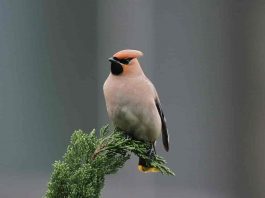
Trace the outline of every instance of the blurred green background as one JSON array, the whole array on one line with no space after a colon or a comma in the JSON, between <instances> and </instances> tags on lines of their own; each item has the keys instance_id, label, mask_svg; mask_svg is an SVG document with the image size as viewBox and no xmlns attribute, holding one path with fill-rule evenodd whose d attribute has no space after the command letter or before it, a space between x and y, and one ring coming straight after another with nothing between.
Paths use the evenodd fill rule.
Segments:
<instances>
[{"instance_id":1,"label":"blurred green background","mask_svg":"<svg viewBox=\"0 0 265 198\"><path fill-rule=\"evenodd\" d=\"M169 165L176 173L176 177L168 177L157 174L142 174L137 171L137 158L133 158L118 174L107 177L103 197L188 198L265 198L265 131L265 2L256 0L206 0L202 1L190 0L143 0L58 1L44 0L0 0L0 198L30 198L43 196L52 170L51 164L65 153L72 131L76 129L90 130L99 127L108 122L102 90L102 86L109 72L109 64L107 59L117 51L128 48L141 50L146 54L140 61L144 71L154 83L160 95L170 132L171 149L169 153L164 152L159 141L158 152L166 158Z\"/></svg>"}]
</instances>

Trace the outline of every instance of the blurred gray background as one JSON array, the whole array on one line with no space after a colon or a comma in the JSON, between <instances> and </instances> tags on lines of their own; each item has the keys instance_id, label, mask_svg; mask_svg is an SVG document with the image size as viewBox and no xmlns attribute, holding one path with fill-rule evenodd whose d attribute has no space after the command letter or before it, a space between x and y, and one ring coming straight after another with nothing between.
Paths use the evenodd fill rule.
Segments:
<instances>
[{"instance_id":1,"label":"blurred gray background","mask_svg":"<svg viewBox=\"0 0 265 198\"><path fill-rule=\"evenodd\" d=\"M164 0L120 0L76 1L28 0L24 1L12 0L0 0L0 198L32 198L44 196L52 169L51 164L62 156L66 150L71 135L74 129L90 130L99 127L108 122L102 90L102 86L109 72L109 64L106 60L117 51L128 48L141 50L146 54L140 61L145 72L154 83L159 93L168 122L171 144L171 149L169 153L164 152L159 141L158 152L166 158L170 167L175 171L176 177L169 177L158 174L142 174L137 171L137 158L133 157L119 173L107 177L103 197L111 198L122 197L134 198L138 197L153 198L265 198L265 132L265 1L223 0Z\"/></svg>"}]
</instances>

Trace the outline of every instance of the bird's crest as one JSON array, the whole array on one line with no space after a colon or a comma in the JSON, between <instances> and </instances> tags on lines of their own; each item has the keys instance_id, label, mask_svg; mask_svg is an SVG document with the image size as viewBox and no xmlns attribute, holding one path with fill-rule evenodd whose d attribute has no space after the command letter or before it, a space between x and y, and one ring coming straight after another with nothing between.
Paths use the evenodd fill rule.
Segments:
<instances>
[{"instance_id":1,"label":"bird's crest","mask_svg":"<svg viewBox=\"0 0 265 198\"><path fill-rule=\"evenodd\" d=\"M113 55L113 57L115 57L119 59L133 58L137 58L143 56L143 53L140 51L136 50L126 49L127 50L123 50L118 52Z\"/></svg>"}]
</instances>

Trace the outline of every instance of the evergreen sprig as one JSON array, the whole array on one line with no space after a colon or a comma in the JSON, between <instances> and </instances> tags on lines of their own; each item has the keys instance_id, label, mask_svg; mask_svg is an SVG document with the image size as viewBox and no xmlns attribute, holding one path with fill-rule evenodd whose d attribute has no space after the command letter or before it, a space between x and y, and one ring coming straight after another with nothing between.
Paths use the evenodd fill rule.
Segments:
<instances>
[{"instance_id":1,"label":"evergreen sprig","mask_svg":"<svg viewBox=\"0 0 265 198\"><path fill-rule=\"evenodd\" d=\"M124 135L124 133L116 129L111 132L110 131L108 124L100 129L99 136L98 138L95 130L94 130L88 134L80 130L75 131L72 136L70 144L67 149L67 151L63 157L63 160L56 161L53 165L54 169L48 184L48 189L45 196L47 198L99 198L102 187L103 189L105 175L116 173L130 157L131 153L133 153L140 157L146 159L147 163L159 169L162 174L173 175L175 174L166 166L166 162L162 157L155 154L151 159L148 154L149 145L141 141L138 141Z\"/></svg>"}]
</instances>

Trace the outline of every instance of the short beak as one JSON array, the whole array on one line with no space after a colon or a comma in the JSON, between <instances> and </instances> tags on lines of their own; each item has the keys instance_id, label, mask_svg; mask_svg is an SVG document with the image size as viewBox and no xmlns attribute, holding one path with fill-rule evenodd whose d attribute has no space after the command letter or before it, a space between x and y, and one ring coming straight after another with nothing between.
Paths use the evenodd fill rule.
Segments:
<instances>
[{"instance_id":1,"label":"short beak","mask_svg":"<svg viewBox=\"0 0 265 198\"><path fill-rule=\"evenodd\" d=\"M119 62L112 57L111 56L108 60L112 63L117 63Z\"/></svg>"}]
</instances>

